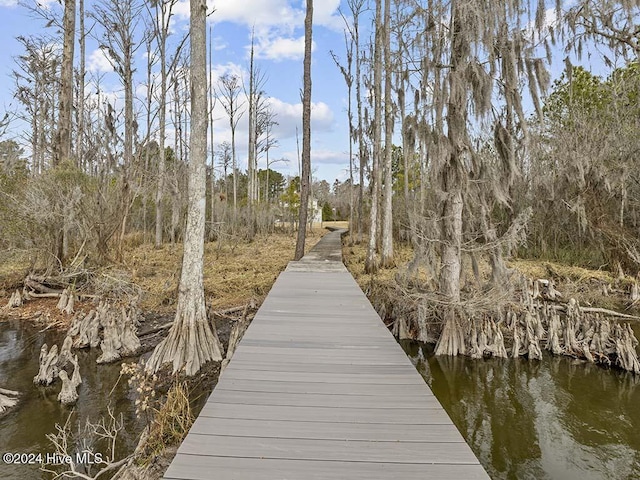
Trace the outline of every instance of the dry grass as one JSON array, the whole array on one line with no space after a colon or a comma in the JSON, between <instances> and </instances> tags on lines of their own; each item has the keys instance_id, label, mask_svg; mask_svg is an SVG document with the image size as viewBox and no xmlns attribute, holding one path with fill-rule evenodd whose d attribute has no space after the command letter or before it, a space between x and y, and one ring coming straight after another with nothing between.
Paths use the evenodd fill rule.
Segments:
<instances>
[{"instance_id":1,"label":"dry grass","mask_svg":"<svg viewBox=\"0 0 640 480\"><path fill-rule=\"evenodd\" d=\"M206 244L204 277L205 295L212 308L221 309L245 304L254 298L261 300L265 297L279 274L293 257L296 239L294 235L289 233L277 233L266 236L257 236L252 243L224 241L221 246L216 242ZM161 250L148 245L141 245L126 252L125 263L131 272L133 282L143 288L144 295L141 307L149 311L170 311L175 308L177 289L181 265L182 245L165 245ZM327 230L318 228L307 234L307 250L316 243Z\"/></svg>"},{"instance_id":2,"label":"dry grass","mask_svg":"<svg viewBox=\"0 0 640 480\"><path fill-rule=\"evenodd\" d=\"M361 244L343 245L343 255L345 264L360 286L365 291L370 288L373 282L384 284L393 284L396 275L401 270L405 268L407 264L413 257L413 250L410 244L402 243L396 243L394 247L395 267L380 269L374 274L369 274L365 272L365 264L367 249L367 244L365 240Z\"/></svg>"},{"instance_id":3,"label":"dry grass","mask_svg":"<svg viewBox=\"0 0 640 480\"><path fill-rule=\"evenodd\" d=\"M557 288L563 295L565 299L574 298L581 304L613 309L622 311L627 309L630 283L634 281L630 276L619 280L612 272L531 259L515 259L508 262L510 266L530 279L554 279ZM374 275L366 274L364 270L367 247L366 241L352 246L344 245L343 250L345 264L363 290L369 294L386 296L396 290L395 276L403 271L413 258L413 247L409 244L395 244L396 267L388 269L381 269ZM479 270L484 282L490 278L490 267L487 261L480 261ZM467 278L471 279L473 275L470 265L466 261L464 266ZM419 273L419 282L428 281L423 271ZM608 287L609 295L603 296L603 285ZM639 305L628 311L636 311Z\"/></svg>"},{"instance_id":4,"label":"dry grass","mask_svg":"<svg viewBox=\"0 0 640 480\"><path fill-rule=\"evenodd\" d=\"M162 454L167 446L178 444L182 441L193 424L194 416L191 410L189 398L189 390L186 383L178 383L171 387L168 392L166 400L156 412L150 426L149 431L141 461L142 465L148 465L158 456Z\"/></svg>"},{"instance_id":5,"label":"dry grass","mask_svg":"<svg viewBox=\"0 0 640 480\"><path fill-rule=\"evenodd\" d=\"M561 264L553 262L527 259L516 259L509 262L510 266L516 269L528 277L541 279L550 277L555 278L564 279L575 282L580 282L590 280L600 281L601 282L612 283L616 280L610 272L602 270L594 270L581 267Z\"/></svg>"},{"instance_id":6,"label":"dry grass","mask_svg":"<svg viewBox=\"0 0 640 480\"><path fill-rule=\"evenodd\" d=\"M259 304L269 291L275 280L293 258L296 240L295 233L282 232L263 236L257 236L253 242L225 240L220 246L217 242L205 244L204 293L212 309L221 309L243 305L256 298ZM143 310L167 314L175 310L182 255L182 244L166 244L160 249L156 249L150 244L142 244L135 235L126 242L123 264L98 269L94 272L101 278L105 275L112 275L115 270L122 273L127 280L142 290L142 299L140 305ZM21 285L32 263L29 252L6 252L0 252L0 306L5 305L14 288ZM28 303L21 310L24 314L30 305L40 312L49 312L54 316L56 299L42 299ZM328 231L319 225L307 234L306 252Z\"/></svg>"},{"instance_id":7,"label":"dry grass","mask_svg":"<svg viewBox=\"0 0 640 480\"><path fill-rule=\"evenodd\" d=\"M32 263L32 252L28 252L23 250L6 250L0 252L0 297L3 297L6 291L13 290L21 285Z\"/></svg>"}]
</instances>

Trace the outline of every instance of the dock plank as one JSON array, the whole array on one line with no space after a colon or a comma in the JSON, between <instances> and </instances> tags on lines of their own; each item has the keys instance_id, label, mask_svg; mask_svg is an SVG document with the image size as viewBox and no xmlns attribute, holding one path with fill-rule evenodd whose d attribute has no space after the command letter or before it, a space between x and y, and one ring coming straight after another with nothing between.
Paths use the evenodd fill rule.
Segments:
<instances>
[{"instance_id":1,"label":"dock plank","mask_svg":"<svg viewBox=\"0 0 640 480\"><path fill-rule=\"evenodd\" d=\"M234 458L208 456L195 458L191 455L177 454L164 479L171 480L209 480L213 477L217 480L325 480L329 479L370 480L410 479L467 480L486 480L488 477L480 465L439 464L426 465L422 464L407 464L372 462L335 462L245 458L241 462Z\"/></svg>"},{"instance_id":2,"label":"dock plank","mask_svg":"<svg viewBox=\"0 0 640 480\"><path fill-rule=\"evenodd\" d=\"M278 278L245 334L233 357L165 474L164 479L196 480L214 478L222 480L329 479L488 479L487 474L434 395L389 332L341 261L340 233L330 233L299 262L293 262Z\"/></svg>"}]
</instances>

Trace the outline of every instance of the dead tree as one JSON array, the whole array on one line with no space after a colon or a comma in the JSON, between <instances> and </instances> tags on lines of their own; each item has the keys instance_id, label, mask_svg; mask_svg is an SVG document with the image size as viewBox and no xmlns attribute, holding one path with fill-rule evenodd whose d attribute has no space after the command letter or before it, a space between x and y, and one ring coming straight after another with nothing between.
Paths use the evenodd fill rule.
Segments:
<instances>
[{"instance_id":1,"label":"dead tree","mask_svg":"<svg viewBox=\"0 0 640 480\"><path fill-rule=\"evenodd\" d=\"M379 267L378 247L380 223L380 198L382 183L381 161L382 149L382 61L383 38L382 0L376 0L373 58L373 122L372 131L373 157L372 162L370 226L369 239L365 264L365 272L370 273L375 273Z\"/></svg>"},{"instance_id":2,"label":"dead tree","mask_svg":"<svg viewBox=\"0 0 640 480\"><path fill-rule=\"evenodd\" d=\"M240 88L240 80L238 76L230 74L224 74L219 81L219 92L221 96L220 100L229 118L229 126L231 130L231 148L232 166L233 198L234 218L237 207L237 170L238 172L235 138L235 134L237 126L244 112L243 107L245 103L239 100Z\"/></svg>"},{"instance_id":3,"label":"dead tree","mask_svg":"<svg viewBox=\"0 0 640 480\"><path fill-rule=\"evenodd\" d=\"M75 38L76 10L76 0L67 0L64 2L63 35L62 68L61 66L58 124L55 148L54 165L58 165L62 160L70 160L72 151L71 144L73 96L73 86L74 82L73 75L73 69ZM63 258L62 253L58 258Z\"/></svg>"},{"instance_id":4,"label":"dead tree","mask_svg":"<svg viewBox=\"0 0 640 480\"><path fill-rule=\"evenodd\" d=\"M313 14L313 0L306 0L305 31L305 46L304 63L303 86L303 115L302 119L303 131L302 168L300 183L300 203L298 221L298 231L295 251L294 260L299 260L304 256L304 252L308 214L311 174L311 94L312 88L311 69L312 36Z\"/></svg>"},{"instance_id":5,"label":"dead tree","mask_svg":"<svg viewBox=\"0 0 640 480\"><path fill-rule=\"evenodd\" d=\"M206 43L206 0L190 0L191 18L190 22L191 56L191 123L189 177L189 201L182 267L175 321L168 335L155 349L147 364L147 371L155 372L165 363L171 362L175 373L183 369L188 376L194 375L206 361L222 361L221 349L214 327L207 321L203 280L203 266L205 231L207 132L208 123L207 106Z\"/></svg>"},{"instance_id":6,"label":"dead tree","mask_svg":"<svg viewBox=\"0 0 640 480\"><path fill-rule=\"evenodd\" d=\"M384 82L384 126L385 130L384 171L382 214L381 237L381 266L385 269L394 265L393 218L393 135L395 116L392 100L392 75L394 67L391 52L391 16L390 12L391 0L384 0L383 40Z\"/></svg>"},{"instance_id":7,"label":"dead tree","mask_svg":"<svg viewBox=\"0 0 640 480\"><path fill-rule=\"evenodd\" d=\"M40 366L38 374L34 378L34 383L38 385L50 385L57 378L59 370L58 357L58 349L57 345L53 345L49 351L47 344L45 342L41 348L39 359Z\"/></svg>"}]
</instances>

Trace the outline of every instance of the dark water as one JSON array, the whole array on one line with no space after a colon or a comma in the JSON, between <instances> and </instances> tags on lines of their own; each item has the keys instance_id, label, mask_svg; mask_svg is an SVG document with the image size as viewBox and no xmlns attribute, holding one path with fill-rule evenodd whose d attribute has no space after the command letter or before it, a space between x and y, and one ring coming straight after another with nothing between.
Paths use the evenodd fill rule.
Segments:
<instances>
[{"instance_id":1,"label":"dark water","mask_svg":"<svg viewBox=\"0 0 640 480\"><path fill-rule=\"evenodd\" d=\"M560 480L623 479L640 479L640 379L628 373L606 369L567 358L545 356L541 363L524 359L497 359L479 360L433 356L433 346L403 340L402 345L493 479L556 479Z\"/></svg>"},{"instance_id":2,"label":"dark water","mask_svg":"<svg viewBox=\"0 0 640 480\"><path fill-rule=\"evenodd\" d=\"M55 423L64 424L72 410L61 405L57 400L61 385L59 381L50 387L38 387L33 384L33 377L38 373L38 359L41 346L45 341L50 347L54 342L61 348L63 337L53 332L42 332L19 321L0 322L0 387L21 392L22 403L0 418L0 453L54 453L54 448L46 438L46 434L56 432ZM124 377L114 389L120 370L120 364L96 366L95 359L99 352L79 351L78 355L83 383L78 390L80 397L74 409L70 424L74 433L82 431L88 418L95 423L107 414L107 408L111 407L117 415L123 414L125 428L119 437L118 453L124 455L135 447L142 424L135 416L132 393ZM0 479L27 479L50 478L51 476L40 471L40 465L8 465L0 459Z\"/></svg>"}]
</instances>

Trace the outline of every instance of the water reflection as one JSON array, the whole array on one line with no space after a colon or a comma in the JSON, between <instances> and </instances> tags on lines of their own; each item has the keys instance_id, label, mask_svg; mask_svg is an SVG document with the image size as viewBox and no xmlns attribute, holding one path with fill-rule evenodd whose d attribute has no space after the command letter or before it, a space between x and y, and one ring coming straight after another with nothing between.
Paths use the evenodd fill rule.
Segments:
<instances>
[{"instance_id":1,"label":"water reflection","mask_svg":"<svg viewBox=\"0 0 640 480\"><path fill-rule=\"evenodd\" d=\"M33 377L37 373L40 348L43 342L61 344L63 338L55 332L41 332L20 321L0 321L0 387L22 392L21 404L0 419L0 453L10 452L29 453L53 453L53 448L44 435L55 432L55 423L64 424L71 410L57 402L60 385L59 381L50 387L38 387L33 384ZM95 362L96 352L78 351L83 383L79 388L80 397L75 409L72 426L74 433L82 431L88 418L95 422L107 413L107 406L111 406L116 413L124 415L125 431L121 434L119 453L124 454L134 448L142 425L135 416L133 404L129 399L130 392L126 381L121 381L112 392L119 375L120 364L97 366ZM22 466L0 464L0 478L23 479L34 479L51 477L39 470L39 465Z\"/></svg>"},{"instance_id":2,"label":"water reflection","mask_svg":"<svg viewBox=\"0 0 640 480\"><path fill-rule=\"evenodd\" d=\"M640 478L640 382L629 373L609 370L574 360L546 355L542 362L530 362L524 359L493 359L477 361L462 357L435 357L431 346L403 340L402 345L485 467L492 478L497 479L634 479Z\"/></svg>"}]
</instances>

